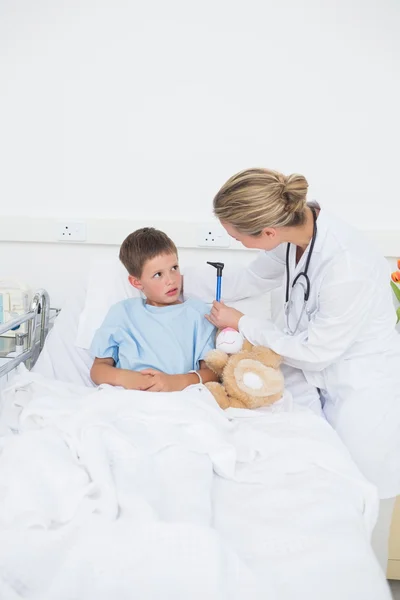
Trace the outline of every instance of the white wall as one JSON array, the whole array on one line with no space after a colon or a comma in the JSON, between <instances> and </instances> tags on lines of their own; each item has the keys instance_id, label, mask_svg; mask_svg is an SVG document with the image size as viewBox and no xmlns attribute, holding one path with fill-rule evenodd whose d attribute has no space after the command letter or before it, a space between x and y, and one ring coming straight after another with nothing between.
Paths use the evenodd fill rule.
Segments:
<instances>
[{"instance_id":1,"label":"white wall","mask_svg":"<svg viewBox=\"0 0 400 600\"><path fill-rule=\"evenodd\" d=\"M394 175L398 170L400 11L399 0L247 0L205 0L196 3L179 0L144 2L124 0L2 0L0 4L0 78L2 89L0 100L0 180L1 214L15 215L138 216L190 220L209 218L212 197L226 178L241 168L260 165L307 175L312 193L326 207L342 213L354 224L381 229L400 219L400 203Z\"/></svg>"},{"instance_id":2,"label":"white wall","mask_svg":"<svg viewBox=\"0 0 400 600\"><path fill-rule=\"evenodd\" d=\"M398 0L246 0L205 0L196 3L179 0L145 2L122 0L0 0L0 217L7 215L48 217L115 218L197 221L211 218L211 199L225 179L238 170L251 166L265 166L305 174L310 182L310 197L364 229L394 229L400 222L400 200L397 187L400 90L400 5ZM75 276L85 273L91 255L116 252L113 248L0 242L1 277L11 274L32 283L33 287L46 286L53 294L53 304L59 304ZM185 250L181 259L205 260L205 252ZM249 254L242 252L239 259L250 260Z\"/></svg>"}]
</instances>

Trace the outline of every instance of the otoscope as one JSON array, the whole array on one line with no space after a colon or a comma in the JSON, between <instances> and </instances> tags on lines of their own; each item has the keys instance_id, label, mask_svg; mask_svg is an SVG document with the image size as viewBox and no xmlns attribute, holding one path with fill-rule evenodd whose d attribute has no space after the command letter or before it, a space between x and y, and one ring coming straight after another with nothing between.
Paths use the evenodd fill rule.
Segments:
<instances>
[{"instance_id":1,"label":"otoscope","mask_svg":"<svg viewBox=\"0 0 400 600\"><path fill-rule=\"evenodd\" d=\"M218 262L211 262L207 261L207 264L211 265L217 269L217 275L216 296L216 301L220 302L221 297L222 277L222 272L224 267L224 263Z\"/></svg>"}]
</instances>

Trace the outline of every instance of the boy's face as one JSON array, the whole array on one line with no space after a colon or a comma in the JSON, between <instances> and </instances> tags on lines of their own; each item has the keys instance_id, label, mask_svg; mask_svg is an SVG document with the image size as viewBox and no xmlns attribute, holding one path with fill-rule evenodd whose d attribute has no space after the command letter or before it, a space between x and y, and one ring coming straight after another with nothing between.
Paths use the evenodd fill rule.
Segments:
<instances>
[{"instance_id":1,"label":"boy's face","mask_svg":"<svg viewBox=\"0 0 400 600\"><path fill-rule=\"evenodd\" d=\"M147 261L144 265L140 279L133 276L129 276L130 283L145 294L148 303L154 306L162 306L176 304L179 302L182 286L182 276L179 270L178 260L176 254L163 254Z\"/></svg>"}]
</instances>

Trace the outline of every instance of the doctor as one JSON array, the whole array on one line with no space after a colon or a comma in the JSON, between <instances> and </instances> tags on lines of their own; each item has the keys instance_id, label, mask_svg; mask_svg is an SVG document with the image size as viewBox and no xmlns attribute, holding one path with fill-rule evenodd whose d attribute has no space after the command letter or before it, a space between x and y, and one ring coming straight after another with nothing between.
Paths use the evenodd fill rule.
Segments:
<instances>
[{"instance_id":1,"label":"doctor","mask_svg":"<svg viewBox=\"0 0 400 600\"><path fill-rule=\"evenodd\" d=\"M224 297L232 301L283 286L284 294L283 326L279 327L271 321L257 319L215 301L208 319L219 328L232 327L238 330L253 344L265 345L282 355L286 364L302 370L308 382L319 389L324 415L341 437L364 475L378 487L381 499L392 499L381 505L380 520L385 520L383 538L375 542L384 563L387 558L387 543L394 497L400 493L400 386L398 382L400 370L400 338L395 329L396 320L389 282L389 266L372 245L357 231L315 204L306 202L308 184L304 177L296 174L288 176L266 169L249 169L232 176L214 198L214 213L229 234L248 248L263 250L251 265L232 274L227 264L224 273Z\"/></svg>"}]
</instances>

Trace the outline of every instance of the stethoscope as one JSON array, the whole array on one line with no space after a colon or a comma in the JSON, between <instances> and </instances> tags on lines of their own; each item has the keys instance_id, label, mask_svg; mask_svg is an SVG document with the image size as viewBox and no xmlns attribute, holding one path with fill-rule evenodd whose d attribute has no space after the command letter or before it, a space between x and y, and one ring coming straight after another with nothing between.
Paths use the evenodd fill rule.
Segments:
<instances>
[{"instance_id":1,"label":"stethoscope","mask_svg":"<svg viewBox=\"0 0 400 600\"><path fill-rule=\"evenodd\" d=\"M308 271L310 262L312 255L317 234L317 216L314 208L310 206L313 216L313 233L310 245L310 247L304 270L297 274L292 284L290 294L290 270L289 266L290 244L289 242L287 246L286 259L286 285L285 304L286 326L287 332L291 335L295 335L297 332L302 318L305 311L309 318L307 307L308 300L310 295L311 286ZM304 300L302 309L298 320L294 329L291 328L289 322L290 311L293 305L291 298L293 289L296 284L300 284L304 291Z\"/></svg>"}]
</instances>

